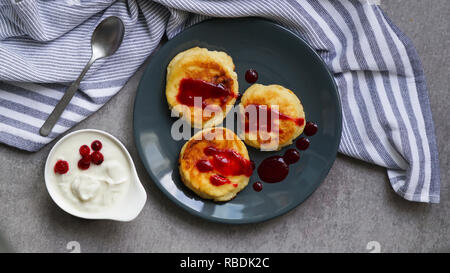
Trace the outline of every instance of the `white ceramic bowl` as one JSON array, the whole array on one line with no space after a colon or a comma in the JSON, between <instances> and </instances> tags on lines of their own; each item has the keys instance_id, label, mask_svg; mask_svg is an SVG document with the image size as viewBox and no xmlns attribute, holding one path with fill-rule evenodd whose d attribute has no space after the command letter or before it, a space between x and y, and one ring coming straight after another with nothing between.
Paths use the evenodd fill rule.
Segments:
<instances>
[{"instance_id":1,"label":"white ceramic bowl","mask_svg":"<svg viewBox=\"0 0 450 273\"><path fill-rule=\"evenodd\" d=\"M81 218L90 219L106 219L120 221L130 221L136 218L143 208L145 204L147 197L145 190L142 185L137 174L135 166L131 157L124 145L116 138L110 134L100 130L90 129L82 129L68 134L62 138L54 145L47 158L45 166L45 181L46 187L52 199L60 208L68 213ZM48 168L54 169L49 162L53 156L54 152L58 146L71 136L84 133L85 132L96 133L108 138L118 146L124 152L131 167L131 178L128 190L123 199L113 206L103 212L90 213L75 209L66 199L62 194L56 183L52 183L48 177Z\"/></svg>"}]
</instances>

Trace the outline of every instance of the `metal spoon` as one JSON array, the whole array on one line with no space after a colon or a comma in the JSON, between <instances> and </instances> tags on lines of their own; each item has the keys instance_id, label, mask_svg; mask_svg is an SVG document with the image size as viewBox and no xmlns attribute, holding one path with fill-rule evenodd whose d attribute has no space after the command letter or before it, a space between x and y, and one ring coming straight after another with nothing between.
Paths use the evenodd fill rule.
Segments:
<instances>
[{"instance_id":1,"label":"metal spoon","mask_svg":"<svg viewBox=\"0 0 450 273\"><path fill-rule=\"evenodd\" d=\"M52 129L78 89L81 81L93 63L99 59L110 56L118 49L122 41L124 35L125 29L124 25L121 19L115 16L111 16L102 21L95 29L92 35L91 42L92 54L91 58L84 68L76 81L70 86L40 129L40 135L44 136L48 136Z\"/></svg>"}]
</instances>

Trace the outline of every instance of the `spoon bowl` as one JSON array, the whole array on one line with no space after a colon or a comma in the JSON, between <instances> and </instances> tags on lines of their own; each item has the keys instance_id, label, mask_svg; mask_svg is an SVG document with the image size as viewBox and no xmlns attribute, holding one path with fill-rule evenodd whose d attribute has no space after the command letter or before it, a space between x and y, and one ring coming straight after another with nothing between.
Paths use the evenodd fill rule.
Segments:
<instances>
[{"instance_id":1,"label":"spoon bowl","mask_svg":"<svg viewBox=\"0 0 450 273\"><path fill-rule=\"evenodd\" d=\"M116 52L122 42L125 30L124 24L120 18L112 16L104 20L97 26L92 35L91 41L92 53L92 59L98 59L110 56Z\"/></svg>"}]
</instances>

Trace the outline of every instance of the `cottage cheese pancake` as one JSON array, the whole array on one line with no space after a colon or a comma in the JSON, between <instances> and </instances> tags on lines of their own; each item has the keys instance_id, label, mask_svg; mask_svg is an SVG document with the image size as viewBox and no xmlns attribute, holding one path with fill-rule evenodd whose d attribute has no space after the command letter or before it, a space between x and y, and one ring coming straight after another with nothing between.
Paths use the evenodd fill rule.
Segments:
<instances>
[{"instance_id":1,"label":"cottage cheese pancake","mask_svg":"<svg viewBox=\"0 0 450 273\"><path fill-rule=\"evenodd\" d=\"M250 160L246 146L232 131L221 127L209 128L199 132L190 139L182 148L179 159L179 169L182 181L189 188L202 198L209 199L216 201L227 201L235 197L237 193L247 186L250 177L254 169L254 165Z\"/></svg>"},{"instance_id":2,"label":"cottage cheese pancake","mask_svg":"<svg viewBox=\"0 0 450 273\"><path fill-rule=\"evenodd\" d=\"M268 85L254 84L246 90L241 99L239 107L243 126L241 136L247 145L263 150L278 150L285 146L290 145L294 139L298 137L303 132L305 125L305 115L302 104L297 96L290 90L280 85Z\"/></svg>"},{"instance_id":3,"label":"cottage cheese pancake","mask_svg":"<svg viewBox=\"0 0 450 273\"><path fill-rule=\"evenodd\" d=\"M170 109L183 116L193 127L200 128L212 127L221 123L230 109L235 102L238 95L238 86L237 75L234 70L235 66L231 57L224 52L214 51L210 51L204 48L194 47L178 54L172 59L167 68L166 91L166 96Z\"/></svg>"}]
</instances>

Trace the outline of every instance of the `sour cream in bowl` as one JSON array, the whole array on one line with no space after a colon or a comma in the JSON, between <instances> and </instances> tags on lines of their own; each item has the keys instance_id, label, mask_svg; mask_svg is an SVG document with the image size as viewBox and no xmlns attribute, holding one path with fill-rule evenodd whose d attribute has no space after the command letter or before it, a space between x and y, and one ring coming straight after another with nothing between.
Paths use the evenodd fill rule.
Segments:
<instances>
[{"instance_id":1,"label":"sour cream in bowl","mask_svg":"<svg viewBox=\"0 0 450 273\"><path fill-rule=\"evenodd\" d=\"M88 219L107 219L121 221L131 221L140 213L147 199L146 193L139 179L133 162L128 152L121 142L111 135L103 131L91 129L85 129L73 132L60 139L54 146L48 156L45 167L45 183L50 196L61 209L75 216Z\"/></svg>"}]
</instances>

